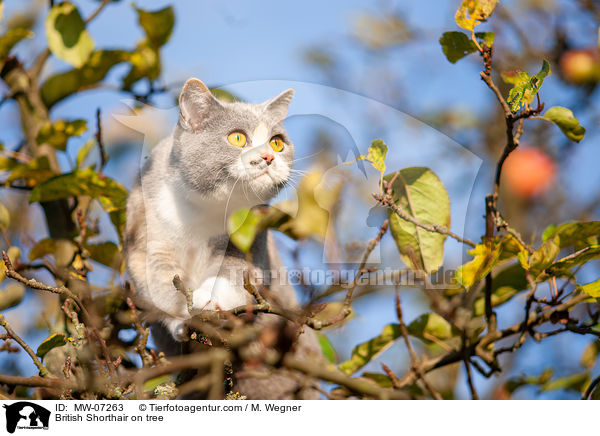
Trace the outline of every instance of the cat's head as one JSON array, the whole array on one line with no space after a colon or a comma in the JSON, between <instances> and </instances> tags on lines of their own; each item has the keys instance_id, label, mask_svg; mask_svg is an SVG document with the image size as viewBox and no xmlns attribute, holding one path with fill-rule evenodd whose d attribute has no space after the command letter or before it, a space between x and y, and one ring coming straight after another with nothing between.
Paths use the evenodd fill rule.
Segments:
<instances>
[{"instance_id":1,"label":"cat's head","mask_svg":"<svg viewBox=\"0 0 600 436\"><path fill-rule=\"evenodd\" d=\"M294 91L289 89L270 100L260 104L251 104L239 102L228 103L218 100L199 79L189 79L184 86L179 99L180 115L178 126L175 131L174 146L170 158L174 167L180 169L182 178L187 186L198 193L210 195L225 187L232 190L235 185L265 201L271 198L283 186L290 176L294 153L294 147L282 125Z\"/></svg>"}]
</instances>

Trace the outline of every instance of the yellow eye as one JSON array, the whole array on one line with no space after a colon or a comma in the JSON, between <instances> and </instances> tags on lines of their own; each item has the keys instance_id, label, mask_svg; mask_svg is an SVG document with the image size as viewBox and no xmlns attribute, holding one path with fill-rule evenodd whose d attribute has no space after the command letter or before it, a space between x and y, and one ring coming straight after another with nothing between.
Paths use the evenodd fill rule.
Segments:
<instances>
[{"instance_id":1,"label":"yellow eye","mask_svg":"<svg viewBox=\"0 0 600 436\"><path fill-rule=\"evenodd\" d=\"M271 139L269 143L271 147L274 151L279 152L283 150L284 144L283 140L279 137L278 136L271 138Z\"/></svg>"},{"instance_id":2,"label":"yellow eye","mask_svg":"<svg viewBox=\"0 0 600 436\"><path fill-rule=\"evenodd\" d=\"M246 143L246 137L243 133L239 132L234 132L228 135L228 141L233 145L237 147L243 147Z\"/></svg>"}]
</instances>

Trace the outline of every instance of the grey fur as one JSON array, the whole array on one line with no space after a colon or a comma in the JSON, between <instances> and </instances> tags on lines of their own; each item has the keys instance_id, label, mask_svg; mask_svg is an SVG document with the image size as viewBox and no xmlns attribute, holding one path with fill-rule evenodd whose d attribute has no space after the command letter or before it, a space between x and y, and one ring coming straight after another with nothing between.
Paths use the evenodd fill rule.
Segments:
<instances>
[{"instance_id":1,"label":"grey fur","mask_svg":"<svg viewBox=\"0 0 600 436\"><path fill-rule=\"evenodd\" d=\"M289 178L295 149L282 125L294 90L288 90L263 104L255 105L239 102L227 103L217 100L200 80L189 79L183 89L180 98L180 118L172 134L153 149L130 196L127 209L126 248L127 271L136 291L136 301L144 310L147 319L154 322L153 332L157 345L168 354L180 353L183 346L178 340L186 320L203 310L219 308L227 310L245 303L249 297L241 281L243 269L281 270L282 265L270 235L260 234L252 250L253 265L248 265L243 254L229 243L225 223L229 214L238 209L264 203L274 196ZM259 380L240 381L241 393L253 398L288 398L296 379L283 376L289 383L264 383ZM292 308L298 304L292 286L275 281L269 285L269 290L285 307ZM319 357L318 346L313 331L300 336L298 353ZM194 289L194 307L192 313L188 312L185 297L174 288L171 281L177 273L188 288ZM243 149L230 144L227 138L231 132L243 132L248 139ZM269 145L269 139L278 134L286 144L281 152L274 152ZM266 315L258 320L265 324L280 322ZM315 390L307 396L315 398Z\"/></svg>"}]
</instances>

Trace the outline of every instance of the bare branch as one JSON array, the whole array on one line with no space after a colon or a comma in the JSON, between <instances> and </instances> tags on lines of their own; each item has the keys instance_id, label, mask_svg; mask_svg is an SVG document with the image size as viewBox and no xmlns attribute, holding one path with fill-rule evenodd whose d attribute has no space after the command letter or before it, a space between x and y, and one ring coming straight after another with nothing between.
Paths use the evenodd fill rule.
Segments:
<instances>
[{"instance_id":1,"label":"bare branch","mask_svg":"<svg viewBox=\"0 0 600 436\"><path fill-rule=\"evenodd\" d=\"M411 223L427 231L444 235L449 236L461 243L466 244L472 247L477 246L474 242L459 236L443 226L435 224L431 225L422 223L409 214L394 202L392 197L388 194L378 195L380 194L372 194L374 198L384 206L390 208L398 216L402 219Z\"/></svg>"},{"instance_id":2,"label":"bare branch","mask_svg":"<svg viewBox=\"0 0 600 436\"><path fill-rule=\"evenodd\" d=\"M31 358L34 364L38 368L40 377L49 377L49 372L40 360L29 346L21 337L17 335L9 324L4 316L0 313L0 325L6 330L7 334L19 344Z\"/></svg>"}]
</instances>

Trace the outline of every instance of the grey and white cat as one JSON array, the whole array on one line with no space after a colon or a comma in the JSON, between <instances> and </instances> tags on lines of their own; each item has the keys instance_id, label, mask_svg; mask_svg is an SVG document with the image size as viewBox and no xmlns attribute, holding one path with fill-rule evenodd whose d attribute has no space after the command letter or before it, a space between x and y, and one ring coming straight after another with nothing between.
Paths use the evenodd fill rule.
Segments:
<instances>
[{"instance_id":1,"label":"grey and white cat","mask_svg":"<svg viewBox=\"0 0 600 436\"><path fill-rule=\"evenodd\" d=\"M169 354L176 353L187 330L185 321L204 310L229 309L246 304L250 296L243 287L241 271L250 267L264 271L281 269L281 261L269 233L263 232L252 247L252 265L248 265L244 255L230 244L225 225L230 214L238 209L265 203L279 191L290 177L295 148L282 125L294 90L289 89L272 99L257 105L239 102L227 103L218 100L199 79L191 79L186 82L179 99L180 117L172 135L158 144L145 164L127 204L126 249L127 270L136 292L138 305L143 308L148 318L154 322L153 334L159 348ZM298 304L292 286L272 282L268 291L283 305L291 309ZM184 296L173 287L172 280L177 273L186 287L193 289L193 306L190 314ZM315 351L318 347L312 331L300 336L300 345ZM278 395L259 386L249 386L247 394L254 398Z\"/></svg>"}]
</instances>

